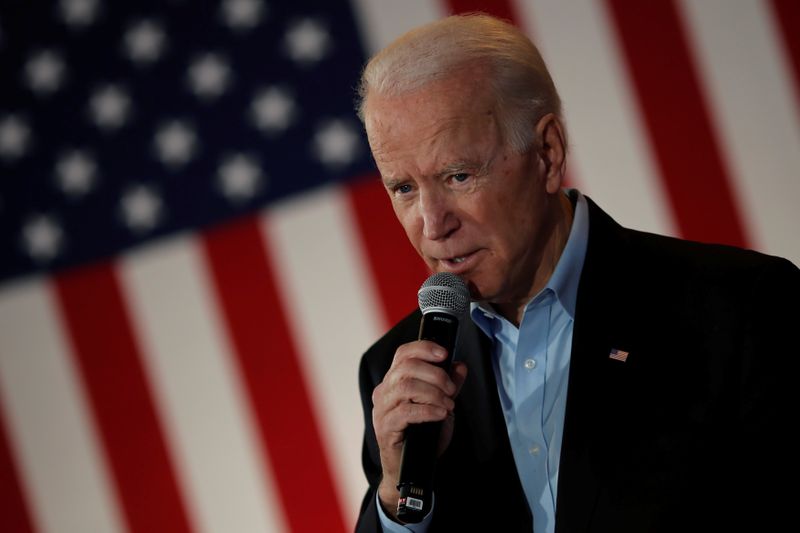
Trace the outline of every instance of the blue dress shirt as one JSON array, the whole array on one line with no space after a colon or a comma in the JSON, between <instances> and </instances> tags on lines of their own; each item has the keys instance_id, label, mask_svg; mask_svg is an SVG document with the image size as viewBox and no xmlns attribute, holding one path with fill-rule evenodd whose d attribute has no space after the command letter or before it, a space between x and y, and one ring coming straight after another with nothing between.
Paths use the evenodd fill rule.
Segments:
<instances>
[{"instance_id":1,"label":"blue dress shirt","mask_svg":"<svg viewBox=\"0 0 800 533\"><path fill-rule=\"evenodd\" d=\"M518 473L532 512L536 533L554 533L558 475L566 402L573 327L578 287L588 241L589 224L586 200L577 190L568 190L568 194L575 207L571 230L565 247L553 273L545 286L526 306L519 329L488 306L472 304L471 315L474 322L493 342L492 360L499 396ZM378 500L379 517L385 532L424 532L429 524L433 509L422 523L404 526L391 521L383 512Z\"/></svg>"},{"instance_id":2,"label":"blue dress shirt","mask_svg":"<svg viewBox=\"0 0 800 533\"><path fill-rule=\"evenodd\" d=\"M575 214L567 243L553 273L545 286L526 306L519 328L489 308L472 303L472 317L477 326L493 341L493 364L499 396L518 473L532 513L537 533L554 533L558 475L566 401L574 319L578 287L588 240L588 208L582 195L574 190L567 193L575 200Z\"/></svg>"}]
</instances>

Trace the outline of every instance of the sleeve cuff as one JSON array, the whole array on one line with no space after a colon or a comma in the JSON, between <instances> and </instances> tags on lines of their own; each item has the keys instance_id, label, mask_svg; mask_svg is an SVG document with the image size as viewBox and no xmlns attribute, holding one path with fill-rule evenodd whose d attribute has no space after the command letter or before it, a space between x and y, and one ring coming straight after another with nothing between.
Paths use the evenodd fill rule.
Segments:
<instances>
[{"instance_id":1,"label":"sleeve cuff","mask_svg":"<svg viewBox=\"0 0 800 533\"><path fill-rule=\"evenodd\" d=\"M379 519L384 533L406 533L410 532L417 533L426 533L429 527L432 517L433 510L435 506L435 493L432 497L432 502L431 509L421 522L414 524L402 524L395 522L387 516L383 509L382 505L376 491L376 503Z\"/></svg>"}]
</instances>

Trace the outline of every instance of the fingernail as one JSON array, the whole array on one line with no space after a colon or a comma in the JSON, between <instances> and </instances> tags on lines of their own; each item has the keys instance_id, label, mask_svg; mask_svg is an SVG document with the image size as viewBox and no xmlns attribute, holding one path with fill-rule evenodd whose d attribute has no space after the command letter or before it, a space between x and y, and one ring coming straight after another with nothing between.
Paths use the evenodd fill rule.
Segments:
<instances>
[{"instance_id":1,"label":"fingernail","mask_svg":"<svg viewBox=\"0 0 800 533\"><path fill-rule=\"evenodd\" d=\"M447 354L447 352L444 348L436 346L433 351L435 356L440 358L444 358Z\"/></svg>"}]
</instances>

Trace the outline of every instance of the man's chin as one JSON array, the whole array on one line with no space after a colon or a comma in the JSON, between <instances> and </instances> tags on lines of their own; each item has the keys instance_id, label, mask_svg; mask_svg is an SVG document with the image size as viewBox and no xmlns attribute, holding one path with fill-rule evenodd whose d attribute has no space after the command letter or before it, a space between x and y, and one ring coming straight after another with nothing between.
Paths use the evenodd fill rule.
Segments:
<instances>
[{"instance_id":1,"label":"man's chin","mask_svg":"<svg viewBox=\"0 0 800 533\"><path fill-rule=\"evenodd\" d=\"M469 291L471 300L475 302L488 302L491 298L491 294L487 292L485 287L483 287L478 283L472 279L466 278L468 279L464 279Z\"/></svg>"}]
</instances>

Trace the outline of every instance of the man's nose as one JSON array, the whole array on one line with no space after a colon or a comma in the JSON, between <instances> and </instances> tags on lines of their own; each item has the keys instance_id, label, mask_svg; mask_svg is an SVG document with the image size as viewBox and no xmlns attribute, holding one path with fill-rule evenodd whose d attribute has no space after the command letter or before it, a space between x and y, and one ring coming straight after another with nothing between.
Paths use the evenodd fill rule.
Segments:
<instances>
[{"instance_id":1,"label":"man's nose","mask_svg":"<svg viewBox=\"0 0 800 533\"><path fill-rule=\"evenodd\" d=\"M451 199L449 199L446 193L435 191L427 191L419 195L420 209L423 221L423 235L426 239L433 240L439 240L447 237L458 228L458 219L453 208Z\"/></svg>"}]
</instances>

